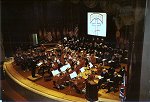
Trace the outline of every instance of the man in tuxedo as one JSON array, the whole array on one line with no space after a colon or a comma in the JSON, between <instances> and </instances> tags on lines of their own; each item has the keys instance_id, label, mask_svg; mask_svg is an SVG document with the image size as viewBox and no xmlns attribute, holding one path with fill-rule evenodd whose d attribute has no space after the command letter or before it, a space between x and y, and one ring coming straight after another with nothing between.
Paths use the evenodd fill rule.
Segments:
<instances>
[{"instance_id":1,"label":"man in tuxedo","mask_svg":"<svg viewBox=\"0 0 150 102\"><path fill-rule=\"evenodd\" d=\"M109 77L113 77L113 75L115 71L114 67L110 67L108 70Z\"/></svg>"},{"instance_id":2,"label":"man in tuxedo","mask_svg":"<svg viewBox=\"0 0 150 102\"><path fill-rule=\"evenodd\" d=\"M121 75L120 80L121 84L122 83L124 75L125 74L126 76L127 73L124 66L119 70L119 74Z\"/></svg>"},{"instance_id":3,"label":"man in tuxedo","mask_svg":"<svg viewBox=\"0 0 150 102\"><path fill-rule=\"evenodd\" d=\"M119 73L121 76L125 76L123 75L126 74L126 71L124 66L120 69Z\"/></svg>"},{"instance_id":4,"label":"man in tuxedo","mask_svg":"<svg viewBox=\"0 0 150 102\"><path fill-rule=\"evenodd\" d=\"M109 75L106 69L103 69L101 74L101 78L102 76L104 81L108 79L109 77Z\"/></svg>"},{"instance_id":5,"label":"man in tuxedo","mask_svg":"<svg viewBox=\"0 0 150 102\"><path fill-rule=\"evenodd\" d=\"M36 72L36 63L34 59L32 59L31 62L31 73L33 78L37 77L35 76Z\"/></svg>"},{"instance_id":6,"label":"man in tuxedo","mask_svg":"<svg viewBox=\"0 0 150 102\"><path fill-rule=\"evenodd\" d=\"M113 77L109 77L111 78L107 79L108 83L107 85L108 91L106 93L112 92L111 91L112 86L113 87L113 91L116 92L118 89L119 81L119 77L117 72L114 72Z\"/></svg>"},{"instance_id":7,"label":"man in tuxedo","mask_svg":"<svg viewBox=\"0 0 150 102\"><path fill-rule=\"evenodd\" d=\"M107 82L107 80L109 77L109 75L106 69L103 69L101 74L100 74L102 78L98 81L98 89L100 89L102 84Z\"/></svg>"}]
</instances>

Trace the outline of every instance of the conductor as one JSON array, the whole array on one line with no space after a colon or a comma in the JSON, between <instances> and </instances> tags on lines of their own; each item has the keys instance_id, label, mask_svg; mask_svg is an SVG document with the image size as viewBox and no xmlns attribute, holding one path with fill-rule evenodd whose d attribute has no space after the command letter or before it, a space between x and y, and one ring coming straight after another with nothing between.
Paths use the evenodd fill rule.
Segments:
<instances>
[{"instance_id":1,"label":"conductor","mask_svg":"<svg viewBox=\"0 0 150 102\"><path fill-rule=\"evenodd\" d=\"M35 76L36 68L36 64L35 60L31 60L31 73L33 78L37 77Z\"/></svg>"}]
</instances>

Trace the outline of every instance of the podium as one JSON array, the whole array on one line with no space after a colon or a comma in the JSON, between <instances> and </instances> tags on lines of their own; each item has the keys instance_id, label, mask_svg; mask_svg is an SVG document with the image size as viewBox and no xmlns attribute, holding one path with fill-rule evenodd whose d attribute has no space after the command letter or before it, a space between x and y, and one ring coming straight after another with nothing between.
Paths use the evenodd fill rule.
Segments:
<instances>
[{"instance_id":1,"label":"podium","mask_svg":"<svg viewBox=\"0 0 150 102\"><path fill-rule=\"evenodd\" d=\"M97 84L93 81L87 81L86 84L86 99L89 101L97 101L98 99L98 93Z\"/></svg>"}]
</instances>

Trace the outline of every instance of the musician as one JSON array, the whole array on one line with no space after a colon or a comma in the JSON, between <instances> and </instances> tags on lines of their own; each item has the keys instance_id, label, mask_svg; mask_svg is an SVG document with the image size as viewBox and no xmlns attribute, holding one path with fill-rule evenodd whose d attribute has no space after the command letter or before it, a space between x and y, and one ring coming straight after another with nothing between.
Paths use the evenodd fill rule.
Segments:
<instances>
[{"instance_id":1,"label":"musician","mask_svg":"<svg viewBox=\"0 0 150 102\"><path fill-rule=\"evenodd\" d=\"M54 61L53 61L52 65L52 69L55 70L59 68L59 66L56 60Z\"/></svg>"},{"instance_id":2,"label":"musician","mask_svg":"<svg viewBox=\"0 0 150 102\"><path fill-rule=\"evenodd\" d=\"M103 77L103 80L108 80L106 79L110 77L109 76L108 72L105 68L102 70L101 77Z\"/></svg>"},{"instance_id":3,"label":"musician","mask_svg":"<svg viewBox=\"0 0 150 102\"><path fill-rule=\"evenodd\" d=\"M59 74L59 76L53 76L53 82L54 88L61 89L61 87L59 77L63 76L61 75L63 74Z\"/></svg>"},{"instance_id":4,"label":"musician","mask_svg":"<svg viewBox=\"0 0 150 102\"><path fill-rule=\"evenodd\" d=\"M17 51L14 57L14 58L16 65L19 65L20 64L20 60L19 51Z\"/></svg>"},{"instance_id":5,"label":"musician","mask_svg":"<svg viewBox=\"0 0 150 102\"><path fill-rule=\"evenodd\" d=\"M61 72L59 75L53 77L53 84L55 88L60 89L64 88L64 84L65 85L68 80L69 82L69 75L66 73Z\"/></svg>"},{"instance_id":6,"label":"musician","mask_svg":"<svg viewBox=\"0 0 150 102\"><path fill-rule=\"evenodd\" d=\"M85 63L86 63L85 58L81 57L80 56L79 63L80 68L81 67L85 67L86 66Z\"/></svg>"},{"instance_id":7,"label":"musician","mask_svg":"<svg viewBox=\"0 0 150 102\"><path fill-rule=\"evenodd\" d=\"M31 66L30 68L31 64L30 62L31 58L31 54L28 54L27 59L27 66L28 70L31 70Z\"/></svg>"},{"instance_id":8,"label":"musician","mask_svg":"<svg viewBox=\"0 0 150 102\"><path fill-rule=\"evenodd\" d=\"M124 73L126 76L127 72L125 69L125 66L123 66L119 71L118 73L122 76L121 77L120 81L122 82L123 81Z\"/></svg>"},{"instance_id":9,"label":"musician","mask_svg":"<svg viewBox=\"0 0 150 102\"><path fill-rule=\"evenodd\" d=\"M109 77L113 77L115 71L114 67L110 67L108 70Z\"/></svg>"},{"instance_id":10,"label":"musician","mask_svg":"<svg viewBox=\"0 0 150 102\"><path fill-rule=\"evenodd\" d=\"M41 65L38 73L40 73L40 71L42 71L41 75L44 76L45 72L43 71L47 69L47 62L48 61L44 60L42 61L42 65Z\"/></svg>"},{"instance_id":11,"label":"musician","mask_svg":"<svg viewBox=\"0 0 150 102\"><path fill-rule=\"evenodd\" d=\"M107 59L108 61L111 60L111 57L109 52L105 52L104 55L104 59Z\"/></svg>"},{"instance_id":12,"label":"musician","mask_svg":"<svg viewBox=\"0 0 150 102\"><path fill-rule=\"evenodd\" d=\"M99 53L95 56L98 56L97 61L97 63L103 63L102 58L103 60L103 53L101 52L97 52Z\"/></svg>"},{"instance_id":13,"label":"musician","mask_svg":"<svg viewBox=\"0 0 150 102\"><path fill-rule=\"evenodd\" d=\"M60 61L64 66L65 62L65 57L64 59L65 55L65 54L64 51L61 55Z\"/></svg>"},{"instance_id":14,"label":"musician","mask_svg":"<svg viewBox=\"0 0 150 102\"><path fill-rule=\"evenodd\" d=\"M119 77L117 72L114 72L114 73L113 77L111 77L107 80L108 82L107 86L108 90L106 93L109 93L111 91L111 87L112 87L114 92L118 91L119 86L118 88L119 82Z\"/></svg>"},{"instance_id":15,"label":"musician","mask_svg":"<svg viewBox=\"0 0 150 102\"><path fill-rule=\"evenodd\" d=\"M101 85L106 83L108 78L109 78L109 75L106 69L103 69L100 75L101 75L102 79L101 78L98 82L98 89L102 88L101 87Z\"/></svg>"},{"instance_id":16,"label":"musician","mask_svg":"<svg viewBox=\"0 0 150 102\"><path fill-rule=\"evenodd\" d=\"M90 59L90 60L92 64L96 64L96 59L94 54L91 54Z\"/></svg>"},{"instance_id":17,"label":"musician","mask_svg":"<svg viewBox=\"0 0 150 102\"><path fill-rule=\"evenodd\" d=\"M125 73L126 76L127 71L126 73L125 66L121 67L121 68L119 72L119 73L122 77Z\"/></svg>"},{"instance_id":18,"label":"musician","mask_svg":"<svg viewBox=\"0 0 150 102\"><path fill-rule=\"evenodd\" d=\"M119 57L117 56L112 60L114 60L113 67L117 68L118 67L120 66Z\"/></svg>"},{"instance_id":19,"label":"musician","mask_svg":"<svg viewBox=\"0 0 150 102\"><path fill-rule=\"evenodd\" d=\"M41 52L45 52L46 48L43 44L40 46L40 48Z\"/></svg>"},{"instance_id":20,"label":"musician","mask_svg":"<svg viewBox=\"0 0 150 102\"><path fill-rule=\"evenodd\" d=\"M46 66L48 70L48 72L50 75L51 77L52 75L52 71L51 73L52 67L52 60L49 59L47 62Z\"/></svg>"},{"instance_id":21,"label":"musician","mask_svg":"<svg viewBox=\"0 0 150 102\"><path fill-rule=\"evenodd\" d=\"M85 88L85 79L79 76L80 77L78 77L70 82L72 82L72 87L74 87L77 93L81 94L83 89Z\"/></svg>"},{"instance_id":22,"label":"musician","mask_svg":"<svg viewBox=\"0 0 150 102\"><path fill-rule=\"evenodd\" d=\"M87 67L89 63L89 60L86 58L84 58L85 62L85 66Z\"/></svg>"}]
</instances>

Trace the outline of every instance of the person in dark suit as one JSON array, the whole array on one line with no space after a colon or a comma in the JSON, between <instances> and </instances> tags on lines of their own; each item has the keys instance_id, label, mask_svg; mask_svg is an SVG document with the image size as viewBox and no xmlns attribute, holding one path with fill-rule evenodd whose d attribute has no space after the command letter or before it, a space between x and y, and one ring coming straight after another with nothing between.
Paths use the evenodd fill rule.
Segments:
<instances>
[{"instance_id":1,"label":"person in dark suit","mask_svg":"<svg viewBox=\"0 0 150 102\"><path fill-rule=\"evenodd\" d=\"M35 76L36 72L36 63L34 59L32 59L31 62L31 73L33 78L37 77Z\"/></svg>"},{"instance_id":2,"label":"person in dark suit","mask_svg":"<svg viewBox=\"0 0 150 102\"><path fill-rule=\"evenodd\" d=\"M102 84L107 82L107 80L109 77L109 75L106 69L103 69L101 74L100 74L102 78L98 81L98 89L100 89Z\"/></svg>"},{"instance_id":3,"label":"person in dark suit","mask_svg":"<svg viewBox=\"0 0 150 102\"><path fill-rule=\"evenodd\" d=\"M121 84L122 83L124 75L125 74L126 76L127 73L125 69L125 66L123 66L119 71L118 73L121 75L120 80Z\"/></svg>"},{"instance_id":4,"label":"person in dark suit","mask_svg":"<svg viewBox=\"0 0 150 102\"><path fill-rule=\"evenodd\" d=\"M115 71L114 67L110 67L108 70L109 77L113 77L113 75Z\"/></svg>"},{"instance_id":5,"label":"person in dark suit","mask_svg":"<svg viewBox=\"0 0 150 102\"><path fill-rule=\"evenodd\" d=\"M106 93L107 93L111 92L111 88L113 88L113 90L115 93L118 89L119 81L119 77L117 72L114 72L113 77L111 77L107 80L108 82L107 86L108 90Z\"/></svg>"},{"instance_id":6,"label":"person in dark suit","mask_svg":"<svg viewBox=\"0 0 150 102\"><path fill-rule=\"evenodd\" d=\"M101 75L102 78L103 76L103 80L107 80L109 77L109 75L106 69L103 69Z\"/></svg>"},{"instance_id":7,"label":"person in dark suit","mask_svg":"<svg viewBox=\"0 0 150 102\"><path fill-rule=\"evenodd\" d=\"M119 73L122 77L125 73L126 74L125 66L123 66L119 71Z\"/></svg>"}]
</instances>

